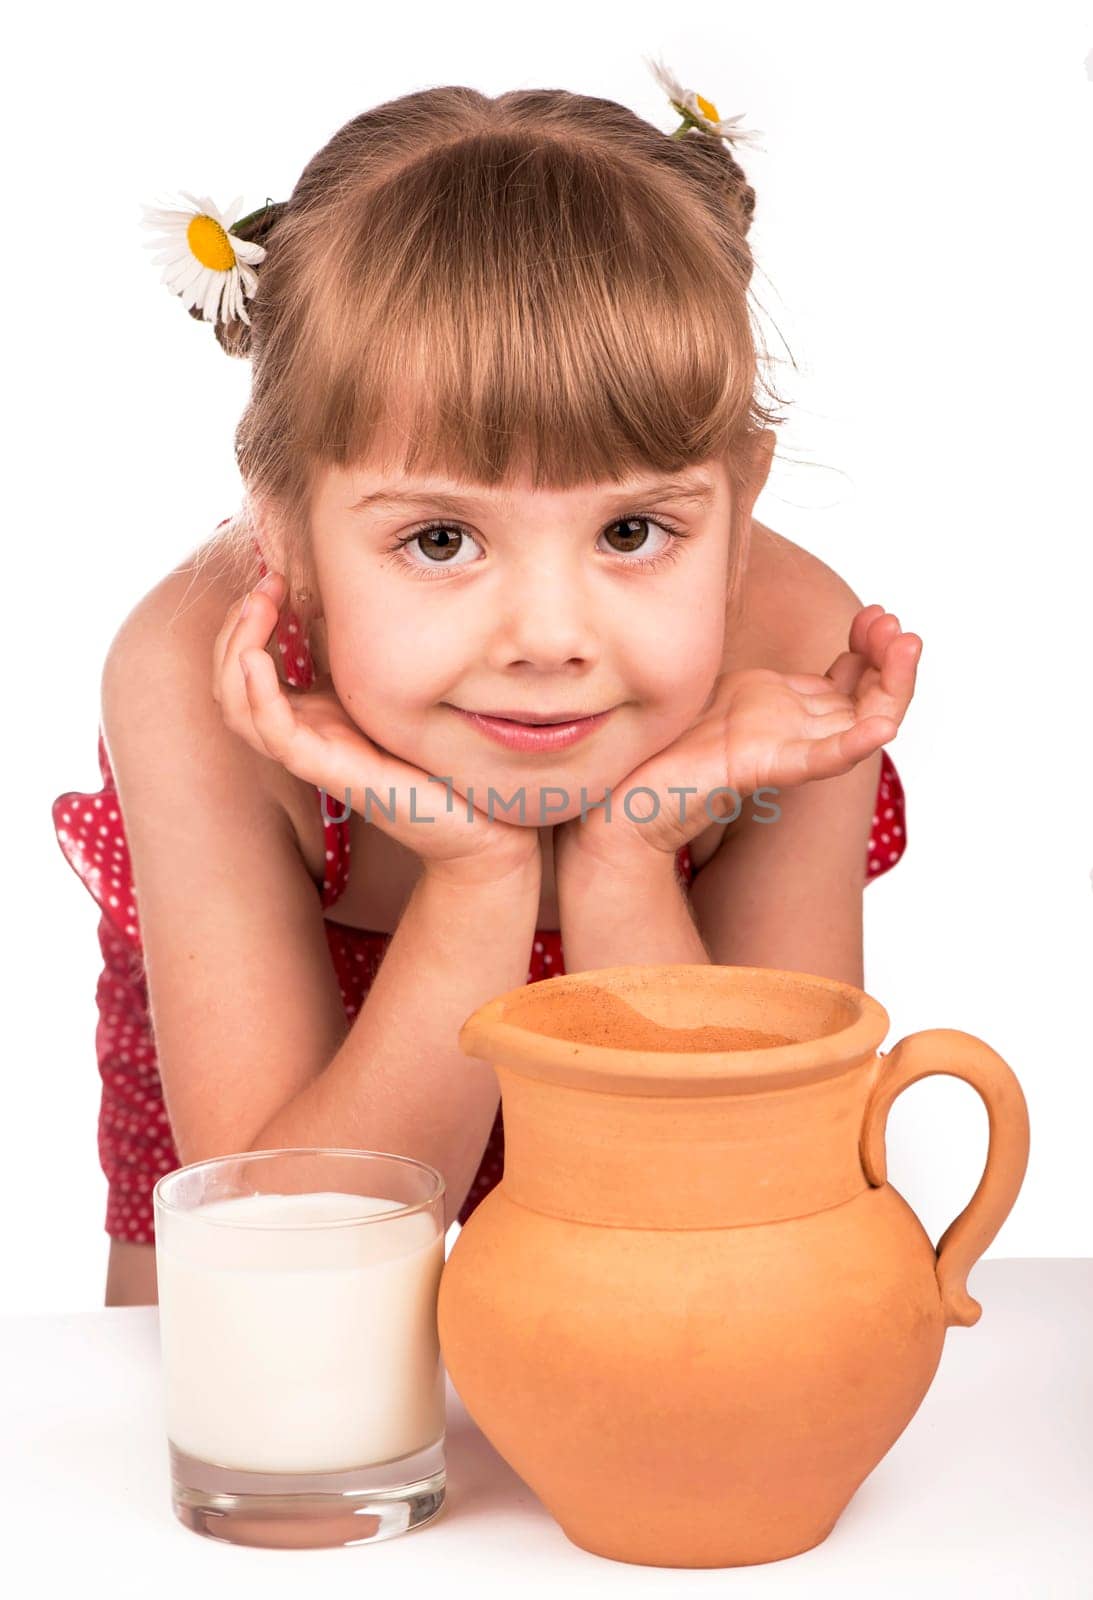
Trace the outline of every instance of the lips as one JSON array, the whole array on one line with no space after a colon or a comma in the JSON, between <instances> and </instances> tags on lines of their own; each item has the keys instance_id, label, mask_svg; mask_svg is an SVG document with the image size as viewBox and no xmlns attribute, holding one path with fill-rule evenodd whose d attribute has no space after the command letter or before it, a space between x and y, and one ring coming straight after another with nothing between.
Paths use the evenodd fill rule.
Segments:
<instances>
[{"instance_id":1,"label":"lips","mask_svg":"<svg viewBox=\"0 0 1093 1600\"><path fill-rule=\"evenodd\" d=\"M509 749L525 752L551 752L566 748L591 734L605 723L612 713L613 708L601 713L579 716L563 722L549 723L542 720L521 720L512 716L470 712L458 707L451 708L485 736Z\"/></svg>"},{"instance_id":2,"label":"lips","mask_svg":"<svg viewBox=\"0 0 1093 1600\"><path fill-rule=\"evenodd\" d=\"M602 714L580 710L568 710L545 714L521 711L516 709L477 711L468 714L486 717L496 720L505 720L533 726L554 725L564 725Z\"/></svg>"}]
</instances>

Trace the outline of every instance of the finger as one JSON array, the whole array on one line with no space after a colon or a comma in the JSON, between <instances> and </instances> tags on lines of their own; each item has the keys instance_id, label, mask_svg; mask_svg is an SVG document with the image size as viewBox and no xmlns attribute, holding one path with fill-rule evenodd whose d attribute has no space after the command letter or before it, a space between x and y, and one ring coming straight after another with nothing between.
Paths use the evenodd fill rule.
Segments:
<instances>
[{"instance_id":1,"label":"finger","mask_svg":"<svg viewBox=\"0 0 1093 1600\"><path fill-rule=\"evenodd\" d=\"M887 641L899 633L899 620L878 605L872 605L859 611L851 625L848 649L838 655L828 668L825 676L838 691L851 696L855 693L863 673L869 666L879 668ZM792 686L807 692L815 685L811 674L786 675Z\"/></svg>"},{"instance_id":2,"label":"finger","mask_svg":"<svg viewBox=\"0 0 1093 1600\"><path fill-rule=\"evenodd\" d=\"M343 780L334 775L328 742L299 718L277 675L275 663L265 650L251 646L239 653L239 665L248 722L254 732L256 747L297 776L333 792L341 786Z\"/></svg>"},{"instance_id":3,"label":"finger","mask_svg":"<svg viewBox=\"0 0 1093 1600\"><path fill-rule=\"evenodd\" d=\"M913 694L922 642L916 635L903 634L889 644L882 659L880 673L871 679L859 693L857 707L859 717L873 715L892 716L897 722L902 720Z\"/></svg>"},{"instance_id":4,"label":"finger","mask_svg":"<svg viewBox=\"0 0 1093 1600\"><path fill-rule=\"evenodd\" d=\"M810 741L804 753L806 767L810 778L820 778L844 774L894 737L898 731L898 723L893 717L876 715L857 721L852 727L833 734L829 738Z\"/></svg>"},{"instance_id":5,"label":"finger","mask_svg":"<svg viewBox=\"0 0 1093 1600\"><path fill-rule=\"evenodd\" d=\"M868 631L873 622L885 614L885 610L882 606L876 604L860 609L851 626L849 644L850 650L862 654L866 654Z\"/></svg>"},{"instance_id":6,"label":"finger","mask_svg":"<svg viewBox=\"0 0 1093 1600\"><path fill-rule=\"evenodd\" d=\"M917 674L917 668L922 648L922 640L918 635L902 633L888 644L881 665L880 687L885 693L909 703Z\"/></svg>"},{"instance_id":7,"label":"finger","mask_svg":"<svg viewBox=\"0 0 1093 1600\"><path fill-rule=\"evenodd\" d=\"M312 692L286 691L279 679L271 656L263 649L251 647L240 653L240 674L244 681L249 726L253 729L254 746L301 779L341 797L348 788L351 797L365 797L369 789L385 797L394 789L396 798L396 814L426 815L428 806L444 803L444 789L428 785L421 770L384 751L356 727L349 743L343 737L329 737L311 724L302 712L323 697ZM412 789L416 789L416 806L409 798Z\"/></svg>"},{"instance_id":8,"label":"finger","mask_svg":"<svg viewBox=\"0 0 1093 1600\"><path fill-rule=\"evenodd\" d=\"M273 636L279 617L279 604L284 585L279 574L270 574L274 586L268 592L256 587L241 602L234 623L225 627L217 679L217 695L224 718L229 727L249 738L252 725L239 658L243 650L256 647L265 649Z\"/></svg>"},{"instance_id":9,"label":"finger","mask_svg":"<svg viewBox=\"0 0 1093 1600\"><path fill-rule=\"evenodd\" d=\"M834 660L823 677L806 674L786 674L787 682L794 688L807 695L835 692L853 697L867 664L862 654L852 651L845 651Z\"/></svg>"},{"instance_id":10,"label":"finger","mask_svg":"<svg viewBox=\"0 0 1093 1600\"><path fill-rule=\"evenodd\" d=\"M246 595L230 607L214 641L212 652L212 691L214 700L221 704L221 680L224 656L229 638L238 620Z\"/></svg>"},{"instance_id":11,"label":"finger","mask_svg":"<svg viewBox=\"0 0 1093 1600\"><path fill-rule=\"evenodd\" d=\"M868 663L879 670L887 647L901 632L898 617L891 613L883 612L868 625L866 633L866 644L865 653Z\"/></svg>"},{"instance_id":12,"label":"finger","mask_svg":"<svg viewBox=\"0 0 1093 1600\"><path fill-rule=\"evenodd\" d=\"M808 716L822 716L840 713L852 718L856 715L853 691L845 693L828 686L823 693L803 693L803 709Z\"/></svg>"},{"instance_id":13,"label":"finger","mask_svg":"<svg viewBox=\"0 0 1093 1600\"><path fill-rule=\"evenodd\" d=\"M283 602L285 586L283 575L271 571L230 609L214 644L214 673L219 675L223 670L227 652L236 636L236 630L241 624L247 626L255 617L268 618L268 611L264 608L267 598L275 609L274 624ZM272 628L271 624L266 635L267 640Z\"/></svg>"},{"instance_id":14,"label":"finger","mask_svg":"<svg viewBox=\"0 0 1093 1600\"><path fill-rule=\"evenodd\" d=\"M824 674L798 673L781 674L783 681L798 692L810 698L817 696L824 696L839 692L833 688L829 672ZM838 658L832 666L843 660L856 660L852 653L848 652Z\"/></svg>"}]
</instances>

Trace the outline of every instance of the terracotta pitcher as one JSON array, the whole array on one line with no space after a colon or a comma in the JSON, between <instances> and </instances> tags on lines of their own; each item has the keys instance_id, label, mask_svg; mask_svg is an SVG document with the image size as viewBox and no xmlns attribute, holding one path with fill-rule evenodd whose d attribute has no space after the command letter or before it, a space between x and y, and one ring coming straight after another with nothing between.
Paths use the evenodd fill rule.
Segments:
<instances>
[{"instance_id":1,"label":"terracotta pitcher","mask_svg":"<svg viewBox=\"0 0 1093 1600\"><path fill-rule=\"evenodd\" d=\"M818 976L761 968L686 964L616 967L561 976L500 995L468 1017L459 1035L464 1054L493 1064L500 1082L506 1143L504 1176L463 1227L441 1275L437 1316L444 1363L469 1414L578 1547L619 1561L672 1567L718 1567L770 1562L804 1552L825 1540L858 1487L906 1428L933 1380L948 1325L973 1325L982 1309L966 1290L966 1276L1007 1217L1022 1184L1030 1144L1026 1102L1014 1072L986 1042L954 1028L919 1031L880 1053L890 1022L881 1004L858 988ZM886 1180L885 1123L895 1095L930 1073L966 1080L985 1100L990 1130L986 1167L973 1198L933 1247L912 1208Z\"/></svg>"}]
</instances>

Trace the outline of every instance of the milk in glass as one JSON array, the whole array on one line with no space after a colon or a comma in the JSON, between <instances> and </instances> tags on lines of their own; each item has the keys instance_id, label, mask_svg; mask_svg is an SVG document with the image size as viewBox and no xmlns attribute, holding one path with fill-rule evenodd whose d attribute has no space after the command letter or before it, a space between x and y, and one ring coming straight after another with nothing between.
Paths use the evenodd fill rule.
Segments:
<instances>
[{"instance_id":1,"label":"milk in glass","mask_svg":"<svg viewBox=\"0 0 1093 1600\"><path fill-rule=\"evenodd\" d=\"M206 1462L252 1471L300 1473L338 1471L395 1460L434 1444L445 1436L444 1375L434 1310L444 1261L444 1239L427 1207L401 1216L391 1199L329 1192L296 1194L259 1194L210 1201L186 1211L164 1212L157 1226L157 1260L167 1433L174 1446ZM372 1223L357 1220L384 1212L390 1215Z\"/></svg>"}]
</instances>

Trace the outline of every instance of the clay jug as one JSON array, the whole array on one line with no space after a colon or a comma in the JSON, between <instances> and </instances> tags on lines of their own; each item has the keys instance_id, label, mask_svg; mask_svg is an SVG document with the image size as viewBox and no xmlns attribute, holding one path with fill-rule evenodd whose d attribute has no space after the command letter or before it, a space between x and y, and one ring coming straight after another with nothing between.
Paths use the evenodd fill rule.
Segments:
<instances>
[{"instance_id":1,"label":"clay jug","mask_svg":"<svg viewBox=\"0 0 1093 1600\"><path fill-rule=\"evenodd\" d=\"M1025 1097L1011 1068L983 1041L958 1029L926 1029L879 1053L890 1024L885 1009L861 989L819 976L764 968L685 964L612 967L560 976L499 995L467 1018L458 1036L464 1054L493 1065L501 1088L505 1143L504 1178L468 1218L443 1269L436 1312L444 1362L469 1415L579 1548L619 1561L670 1567L723 1567L778 1561L823 1542L859 1486L906 1428L933 1380L948 1325L972 1326L982 1309L966 1290L966 1276L1007 1217L1022 1184L1030 1142ZM930 1073L966 1080L985 1100L990 1128L985 1172L970 1202L933 1247L913 1210L886 1180L885 1125L895 1095Z\"/></svg>"}]
</instances>

